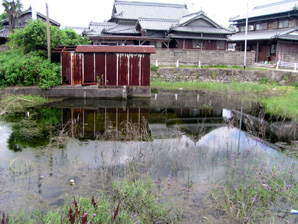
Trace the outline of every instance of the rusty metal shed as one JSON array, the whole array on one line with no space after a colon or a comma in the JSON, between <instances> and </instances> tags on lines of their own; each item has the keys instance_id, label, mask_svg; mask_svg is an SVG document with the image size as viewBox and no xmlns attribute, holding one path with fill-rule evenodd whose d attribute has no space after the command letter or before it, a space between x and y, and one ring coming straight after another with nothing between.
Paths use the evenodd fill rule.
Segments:
<instances>
[{"instance_id":1,"label":"rusty metal shed","mask_svg":"<svg viewBox=\"0 0 298 224\"><path fill-rule=\"evenodd\" d=\"M117 87L118 86L135 86L150 87L150 54L155 53L155 46L99 46L89 45L87 46L65 47L61 49L62 81L63 85L93 85L98 84L101 86Z\"/></svg>"}]
</instances>

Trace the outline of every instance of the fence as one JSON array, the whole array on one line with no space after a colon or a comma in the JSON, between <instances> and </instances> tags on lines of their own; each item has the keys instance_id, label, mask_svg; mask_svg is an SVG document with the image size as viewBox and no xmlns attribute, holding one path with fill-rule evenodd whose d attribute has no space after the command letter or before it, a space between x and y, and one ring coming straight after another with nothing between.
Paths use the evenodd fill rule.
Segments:
<instances>
[{"instance_id":1,"label":"fence","mask_svg":"<svg viewBox=\"0 0 298 224\"><path fill-rule=\"evenodd\" d=\"M290 68L294 70L294 72L297 72L297 63L291 62L278 61L276 66L276 70L279 70L281 68Z\"/></svg>"}]
</instances>

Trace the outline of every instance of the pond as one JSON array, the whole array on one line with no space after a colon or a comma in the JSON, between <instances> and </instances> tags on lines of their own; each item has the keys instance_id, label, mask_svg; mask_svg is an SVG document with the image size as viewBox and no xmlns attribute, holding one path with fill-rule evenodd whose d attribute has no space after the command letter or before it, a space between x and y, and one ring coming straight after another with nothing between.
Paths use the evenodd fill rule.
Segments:
<instances>
[{"instance_id":1,"label":"pond","mask_svg":"<svg viewBox=\"0 0 298 224\"><path fill-rule=\"evenodd\" d=\"M242 132L238 128L239 124L238 113L255 115L259 105L254 101L254 97L249 98L238 95L232 95L189 92L180 92L174 93L158 93L147 99L137 99L125 101L74 99L60 101L38 108L30 108L26 111L5 116L0 123L0 211L11 213L25 212L27 214L39 210L43 212L61 208L67 195L89 197L96 194L101 190L110 191L113 180L122 180L132 175L132 169L140 175L150 175L153 181L160 183L159 190L167 197L175 200L176 207L182 209L184 214L180 221L184 223L226 223L228 219L223 213L213 209L214 202L210 196L212 189L219 186L221 182L229 178L231 162L231 157L244 155L247 160L252 158L270 156L285 158L276 145L276 136L254 129L254 134L243 121ZM257 137L263 134L272 142L261 140ZM73 179L76 184L72 187L68 182ZM296 160L286 157L290 161L296 163ZM169 174L172 178L169 184ZM245 120L244 114L241 119Z\"/></svg>"}]
</instances>

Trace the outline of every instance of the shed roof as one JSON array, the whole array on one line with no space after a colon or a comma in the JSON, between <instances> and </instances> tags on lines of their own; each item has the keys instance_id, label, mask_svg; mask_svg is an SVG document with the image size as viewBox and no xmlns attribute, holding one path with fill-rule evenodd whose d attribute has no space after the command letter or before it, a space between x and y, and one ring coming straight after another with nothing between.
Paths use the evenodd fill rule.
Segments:
<instances>
[{"instance_id":1,"label":"shed roof","mask_svg":"<svg viewBox=\"0 0 298 224\"><path fill-rule=\"evenodd\" d=\"M145 2L123 1L116 1L114 5L113 13L111 18L137 20L141 17L152 18L175 19L179 19L183 16L189 13L188 8L187 10L186 5L180 4L169 4L159 3Z\"/></svg>"},{"instance_id":2,"label":"shed roof","mask_svg":"<svg viewBox=\"0 0 298 224\"><path fill-rule=\"evenodd\" d=\"M248 18L250 18L268 15L273 14L281 13L286 12L293 11L294 9L297 10L298 5L298 1L296 0L283 0L283 1L272 3L260 6L255 7L252 11L248 12ZM244 15L238 16L230 19L231 22L237 22L235 21L246 19L246 14Z\"/></svg>"},{"instance_id":3,"label":"shed roof","mask_svg":"<svg viewBox=\"0 0 298 224\"><path fill-rule=\"evenodd\" d=\"M153 46L104 46L90 45L87 45L83 46L77 46L75 52L82 53L86 53L91 52L89 53L100 52L119 53L155 53L155 47Z\"/></svg>"}]
</instances>

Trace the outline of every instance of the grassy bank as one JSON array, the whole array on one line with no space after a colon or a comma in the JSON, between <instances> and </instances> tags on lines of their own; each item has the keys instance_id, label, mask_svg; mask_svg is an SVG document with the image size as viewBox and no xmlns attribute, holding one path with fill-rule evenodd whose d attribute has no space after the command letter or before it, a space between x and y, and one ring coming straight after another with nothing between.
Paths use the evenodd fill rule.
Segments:
<instances>
[{"instance_id":1,"label":"grassy bank","mask_svg":"<svg viewBox=\"0 0 298 224\"><path fill-rule=\"evenodd\" d=\"M234 82L230 83L210 82L201 82L197 81L193 82L168 82L157 80L151 80L151 88L158 91L161 90L178 90L182 88L184 90L199 90L217 92L225 92L232 93L234 92L246 94L247 93L254 93L258 94L261 98L255 99L260 101L264 107L267 114L268 113L277 116L285 117L291 119L296 122L298 122L298 88L294 86L281 86L275 83L268 83L264 82L256 83L242 83Z\"/></svg>"},{"instance_id":2,"label":"grassy bank","mask_svg":"<svg viewBox=\"0 0 298 224\"><path fill-rule=\"evenodd\" d=\"M262 103L264 106L267 113L274 115L276 115L289 118L296 122L298 122L298 91L290 91L292 92L288 92L282 96L276 97L270 97L264 98L262 99Z\"/></svg>"},{"instance_id":3,"label":"grassy bank","mask_svg":"<svg viewBox=\"0 0 298 224\"><path fill-rule=\"evenodd\" d=\"M243 66L239 66L235 65L236 66L219 65L207 65L205 66L201 66L201 68L210 69L208 68L223 69L231 69L240 70L244 70L244 68ZM160 68L167 67L174 68L177 66L175 65L162 65L156 66L152 65L150 66L151 70L152 71L156 71ZM180 63L179 68L197 68L200 66L196 65L181 65ZM246 67L246 70L269 70L265 68L254 68Z\"/></svg>"},{"instance_id":4,"label":"grassy bank","mask_svg":"<svg viewBox=\"0 0 298 224\"><path fill-rule=\"evenodd\" d=\"M0 99L0 116L6 113L12 112L21 111L26 108L41 105L49 102L49 100L43 97L37 96L25 96L7 95L3 95Z\"/></svg>"},{"instance_id":5,"label":"grassy bank","mask_svg":"<svg viewBox=\"0 0 298 224\"><path fill-rule=\"evenodd\" d=\"M230 159L221 165L226 168L230 174L228 179L221 182L218 187L213 193L213 197L217 203L217 208L230 216L231 219L242 223L296 223L296 217L291 214L291 209L296 209L298 201L297 199L298 191L298 187L295 176L297 169L296 161L292 161L285 156L273 156L266 152L266 148L264 147L264 153L260 155L260 153L254 150L248 150L243 153L234 153L230 155Z\"/></svg>"},{"instance_id":6,"label":"grassy bank","mask_svg":"<svg viewBox=\"0 0 298 224\"><path fill-rule=\"evenodd\" d=\"M12 215L11 218L4 214L3 219L0 215L0 223L8 224L9 223L45 223L58 224L62 223L77 224L81 224L114 223L173 223L169 216L171 209L167 209L160 200L160 195L154 193L155 191L151 178L148 177L140 180L126 180L122 182L114 180L110 195L102 191L95 197L87 198L71 197L67 197L62 211L50 211L44 215L37 211L34 215L30 217L23 214L19 215Z\"/></svg>"},{"instance_id":7,"label":"grassy bank","mask_svg":"<svg viewBox=\"0 0 298 224\"><path fill-rule=\"evenodd\" d=\"M223 91L228 92L232 91L243 92L248 92L255 91L253 92L275 91L282 91L282 92L296 89L295 87L281 86L278 85L273 83L273 84L250 83L244 83L234 82L230 83L210 82L202 82L198 81L192 82L185 81L187 82L179 82L163 81L159 80L155 79L157 80L151 80L151 88L170 90L178 90L183 87L183 90L198 90L219 91Z\"/></svg>"}]
</instances>

